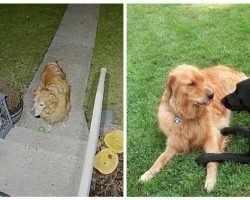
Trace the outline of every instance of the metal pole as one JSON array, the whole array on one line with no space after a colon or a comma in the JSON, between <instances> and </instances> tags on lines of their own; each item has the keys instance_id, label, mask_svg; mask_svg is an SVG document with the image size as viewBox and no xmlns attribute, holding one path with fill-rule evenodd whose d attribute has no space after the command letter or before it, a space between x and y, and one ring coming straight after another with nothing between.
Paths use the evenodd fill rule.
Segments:
<instances>
[{"instance_id":1,"label":"metal pole","mask_svg":"<svg viewBox=\"0 0 250 200\"><path fill-rule=\"evenodd\" d=\"M100 74L95 100L92 117L90 131L87 146L85 157L85 161L84 161L82 173L81 178L80 186L78 194L78 196L84 197L88 197L89 195L92 176L93 170L93 165L96 151L100 125L102 108L104 89L105 78L106 72L106 68L102 68Z\"/></svg>"}]
</instances>

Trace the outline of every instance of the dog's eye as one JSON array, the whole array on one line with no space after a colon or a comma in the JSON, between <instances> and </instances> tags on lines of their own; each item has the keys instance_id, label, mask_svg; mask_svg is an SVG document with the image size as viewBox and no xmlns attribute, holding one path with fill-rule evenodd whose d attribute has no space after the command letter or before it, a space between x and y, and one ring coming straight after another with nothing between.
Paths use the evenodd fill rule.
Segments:
<instances>
[{"instance_id":1,"label":"dog's eye","mask_svg":"<svg viewBox=\"0 0 250 200\"><path fill-rule=\"evenodd\" d=\"M190 86L194 87L196 84L193 80L192 82L188 83L188 86Z\"/></svg>"},{"instance_id":2,"label":"dog's eye","mask_svg":"<svg viewBox=\"0 0 250 200\"><path fill-rule=\"evenodd\" d=\"M40 104L41 107L45 105L44 104Z\"/></svg>"}]
</instances>

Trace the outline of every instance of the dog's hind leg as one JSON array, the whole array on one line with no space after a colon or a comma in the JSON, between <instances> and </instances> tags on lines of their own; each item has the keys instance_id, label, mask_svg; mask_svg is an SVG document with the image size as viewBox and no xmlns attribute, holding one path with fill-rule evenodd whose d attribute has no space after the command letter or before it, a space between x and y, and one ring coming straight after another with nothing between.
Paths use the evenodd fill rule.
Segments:
<instances>
[{"instance_id":1,"label":"dog's hind leg","mask_svg":"<svg viewBox=\"0 0 250 200\"><path fill-rule=\"evenodd\" d=\"M160 170L160 169L164 167L173 156L177 154L176 150L172 148L167 146L166 149L158 158L154 163L153 166L140 177L140 181L146 182L147 181L151 180Z\"/></svg>"},{"instance_id":2,"label":"dog's hind leg","mask_svg":"<svg viewBox=\"0 0 250 200\"><path fill-rule=\"evenodd\" d=\"M250 137L250 130L248 129L237 127L226 127L222 129L220 130L222 131L220 131L222 135L226 135L224 136L231 134L239 134L245 137Z\"/></svg>"}]
</instances>

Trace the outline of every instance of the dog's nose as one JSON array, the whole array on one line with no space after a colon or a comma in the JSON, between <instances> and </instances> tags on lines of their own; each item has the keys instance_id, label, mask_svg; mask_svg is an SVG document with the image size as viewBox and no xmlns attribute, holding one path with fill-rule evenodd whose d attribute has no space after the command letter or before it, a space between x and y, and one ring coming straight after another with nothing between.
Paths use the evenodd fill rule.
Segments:
<instances>
[{"instance_id":1,"label":"dog's nose","mask_svg":"<svg viewBox=\"0 0 250 200\"><path fill-rule=\"evenodd\" d=\"M226 98L222 98L221 103L224 107L225 106L227 99Z\"/></svg>"},{"instance_id":2,"label":"dog's nose","mask_svg":"<svg viewBox=\"0 0 250 200\"><path fill-rule=\"evenodd\" d=\"M207 96L209 100L212 100L214 96L214 93L209 91L208 93L207 91Z\"/></svg>"},{"instance_id":3,"label":"dog's nose","mask_svg":"<svg viewBox=\"0 0 250 200\"><path fill-rule=\"evenodd\" d=\"M40 118L40 115L38 115L34 117L39 118Z\"/></svg>"}]
</instances>

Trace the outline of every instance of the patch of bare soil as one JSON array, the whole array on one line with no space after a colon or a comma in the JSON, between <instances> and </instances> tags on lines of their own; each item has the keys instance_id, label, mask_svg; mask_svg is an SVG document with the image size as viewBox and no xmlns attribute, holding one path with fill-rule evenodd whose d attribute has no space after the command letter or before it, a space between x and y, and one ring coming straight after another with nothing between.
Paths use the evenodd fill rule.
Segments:
<instances>
[{"instance_id":1,"label":"patch of bare soil","mask_svg":"<svg viewBox=\"0 0 250 200\"><path fill-rule=\"evenodd\" d=\"M117 167L115 171L112 173L108 175L101 174L99 171L94 168L93 171L92 181L91 183L90 196L98 197L122 197L123 195L123 152L122 154L118 154L119 158L119 162ZM98 151L104 148L106 148L106 146L103 141L103 140L102 136L99 140L99 144Z\"/></svg>"}]
</instances>

